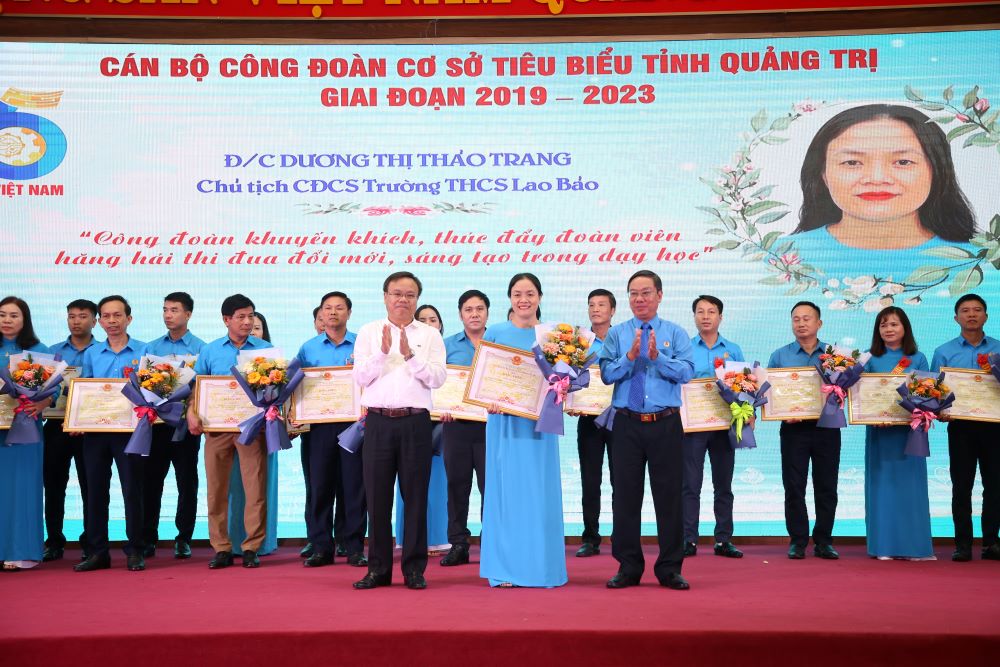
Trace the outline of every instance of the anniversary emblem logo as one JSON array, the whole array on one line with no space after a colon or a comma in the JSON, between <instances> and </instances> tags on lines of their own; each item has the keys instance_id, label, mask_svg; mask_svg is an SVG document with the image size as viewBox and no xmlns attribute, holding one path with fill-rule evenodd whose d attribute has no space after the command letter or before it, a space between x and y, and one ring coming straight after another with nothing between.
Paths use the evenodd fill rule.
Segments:
<instances>
[{"instance_id":1,"label":"anniversary emblem logo","mask_svg":"<svg viewBox=\"0 0 1000 667\"><path fill-rule=\"evenodd\" d=\"M57 107L61 99L62 91L36 92L8 88L0 99L0 180L8 181L13 180L19 181L35 179L49 174L58 167L66 155L67 143L65 134L58 125L45 117L25 110L51 109ZM36 194L61 194L62 186L37 186L28 190L45 188L45 192L28 192ZM21 194L18 186L16 191L7 194Z\"/></svg>"}]
</instances>

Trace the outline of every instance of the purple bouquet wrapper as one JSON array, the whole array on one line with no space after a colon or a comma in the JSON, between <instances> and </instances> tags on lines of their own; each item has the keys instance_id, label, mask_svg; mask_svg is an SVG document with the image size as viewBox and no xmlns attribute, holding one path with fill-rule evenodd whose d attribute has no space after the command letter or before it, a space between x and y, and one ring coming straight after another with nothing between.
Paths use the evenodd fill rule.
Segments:
<instances>
[{"instance_id":1,"label":"purple bouquet wrapper","mask_svg":"<svg viewBox=\"0 0 1000 667\"><path fill-rule=\"evenodd\" d=\"M61 374L57 374L54 379L50 380L47 388L29 389L16 384L11 377L9 368L5 365L0 365L0 378L4 383L0 390L0 394L8 394L19 401L24 400L34 402L39 401L54 395L60 391ZM41 442L41 422L39 418L30 416L23 412L16 412L6 436L5 445L30 444Z\"/></svg>"},{"instance_id":2,"label":"purple bouquet wrapper","mask_svg":"<svg viewBox=\"0 0 1000 667\"><path fill-rule=\"evenodd\" d=\"M121 393L137 408L144 408L154 411L163 422L175 428L175 433L185 421L184 416L184 400L191 394L191 387L187 384L180 386L167 397L151 399L149 393L143 393L136 374L132 374L123 388ZM125 449L125 453L149 457L151 446L153 423L144 417L139 419L138 424L130 437Z\"/></svg>"},{"instance_id":3,"label":"purple bouquet wrapper","mask_svg":"<svg viewBox=\"0 0 1000 667\"><path fill-rule=\"evenodd\" d=\"M286 369L289 380L285 386L280 388L272 386L256 390L252 389L236 366L231 367L231 373L243 389L254 406L264 410L239 424L240 434L237 439L238 444L249 445L263 429L265 433L265 440L269 454L291 448L291 444L284 421L277 413L277 409L287 401L304 377L299 360L293 360Z\"/></svg>"},{"instance_id":4,"label":"purple bouquet wrapper","mask_svg":"<svg viewBox=\"0 0 1000 667\"><path fill-rule=\"evenodd\" d=\"M589 356L580 368L574 368L562 362L558 362L554 366L547 361L540 347L536 344L531 348L537 365L549 383L549 389L546 393L541 411L534 432L564 435L562 398L559 387L565 387L565 394L588 387L590 382L589 366L595 361L595 355Z\"/></svg>"}]
</instances>

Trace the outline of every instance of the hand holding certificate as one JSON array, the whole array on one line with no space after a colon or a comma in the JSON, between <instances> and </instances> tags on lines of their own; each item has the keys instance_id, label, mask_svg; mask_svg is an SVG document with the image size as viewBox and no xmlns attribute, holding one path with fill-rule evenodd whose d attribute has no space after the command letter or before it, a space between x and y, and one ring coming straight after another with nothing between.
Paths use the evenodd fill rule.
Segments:
<instances>
[{"instance_id":1,"label":"hand holding certificate","mask_svg":"<svg viewBox=\"0 0 1000 667\"><path fill-rule=\"evenodd\" d=\"M500 412L537 420L547 392L548 384L534 360L531 352L483 341L477 347L471 369L471 374L463 401L488 409L495 406Z\"/></svg>"},{"instance_id":2,"label":"hand holding certificate","mask_svg":"<svg viewBox=\"0 0 1000 667\"><path fill-rule=\"evenodd\" d=\"M726 402L721 398L716 381L712 377L693 380L681 386L681 405L680 412L683 429L685 433L712 431L721 431L729 428L730 420L730 409Z\"/></svg>"},{"instance_id":3,"label":"hand holding certificate","mask_svg":"<svg viewBox=\"0 0 1000 667\"><path fill-rule=\"evenodd\" d=\"M360 386L353 380L353 366L340 366L338 367L315 367L302 369L303 379L292 394L290 420L300 424L347 422L357 421L361 417Z\"/></svg>"},{"instance_id":4,"label":"hand holding certificate","mask_svg":"<svg viewBox=\"0 0 1000 667\"><path fill-rule=\"evenodd\" d=\"M863 373L855 385L849 388L847 398L849 423L853 425L874 425L878 426L909 425L911 418L909 411L899 405L900 394L896 391L906 376L886 373Z\"/></svg>"},{"instance_id":5,"label":"hand holding certificate","mask_svg":"<svg viewBox=\"0 0 1000 667\"><path fill-rule=\"evenodd\" d=\"M589 369L590 381L589 386L568 394L564 403L567 412L583 415L598 416L605 412L612 404L614 385L607 385L602 381L600 370L595 364Z\"/></svg>"},{"instance_id":6,"label":"hand holding certificate","mask_svg":"<svg viewBox=\"0 0 1000 667\"><path fill-rule=\"evenodd\" d=\"M486 410L479 406L468 403L464 400L466 388L471 374L471 367L448 365L445 383L439 388L432 390L432 397L433 407L431 411L431 419L440 420L444 414L450 415L453 419L485 422L487 417Z\"/></svg>"},{"instance_id":7,"label":"hand holding certificate","mask_svg":"<svg viewBox=\"0 0 1000 667\"><path fill-rule=\"evenodd\" d=\"M979 370L952 368L941 368L944 375L944 381L954 393L954 403L946 410L947 416L954 420L965 420L989 422L1000 422L1000 383L992 373Z\"/></svg>"}]
</instances>

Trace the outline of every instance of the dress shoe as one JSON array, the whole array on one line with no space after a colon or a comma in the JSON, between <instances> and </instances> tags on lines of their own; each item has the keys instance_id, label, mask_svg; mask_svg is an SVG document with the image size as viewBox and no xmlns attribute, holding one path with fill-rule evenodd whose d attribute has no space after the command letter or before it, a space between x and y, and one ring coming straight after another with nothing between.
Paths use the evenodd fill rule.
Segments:
<instances>
[{"instance_id":1,"label":"dress shoe","mask_svg":"<svg viewBox=\"0 0 1000 667\"><path fill-rule=\"evenodd\" d=\"M632 577L620 572L619 572L606 582L606 587L612 589L620 589L639 585L640 581L639 577Z\"/></svg>"},{"instance_id":2,"label":"dress shoe","mask_svg":"<svg viewBox=\"0 0 1000 667\"><path fill-rule=\"evenodd\" d=\"M971 547L957 547L952 555L952 561L957 562L967 562L972 560L972 552Z\"/></svg>"},{"instance_id":3,"label":"dress shoe","mask_svg":"<svg viewBox=\"0 0 1000 667\"><path fill-rule=\"evenodd\" d=\"M743 552L736 548L734 544L728 541L723 542L717 542L714 546L714 555L730 558L743 558Z\"/></svg>"},{"instance_id":4,"label":"dress shoe","mask_svg":"<svg viewBox=\"0 0 1000 667\"><path fill-rule=\"evenodd\" d=\"M600 546L587 542L583 542L576 553L576 557L591 557L600 554Z\"/></svg>"},{"instance_id":5,"label":"dress shoe","mask_svg":"<svg viewBox=\"0 0 1000 667\"><path fill-rule=\"evenodd\" d=\"M788 558L795 560L800 560L805 558L805 550L803 546L795 544L792 544L788 550Z\"/></svg>"},{"instance_id":6,"label":"dress shoe","mask_svg":"<svg viewBox=\"0 0 1000 667\"><path fill-rule=\"evenodd\" d=\"M988 547L983 549L981 556L982 560L996 560L1000 561L1000 543L995 543Z\"/></svg>"},{"instance_id":7,"label":"dress shoe","mask_svg":"<svg viewBox=\"0 0 1000 667\"><path fill-rule=\"evenodd\" d=\"M823 544L814 546L814 555L820 559L835 560L839 559L839 554L830 544Z\"/></svg>"},{"instance_id":8,"label":"dress shoe","mask_svg":"<svg viewBox=\"0 0 1000 667\"><path fill-rule=\"evenodd\" d=\"M189 543L183 540L176 540L174 547L174 559L187 559L191 558L192 554L191 548Z\"/></svg>"},{"instance_id":9,"label":"dress shoe","mask_svg":"<svg viewBox=\"0 0 1000 667\"><path fill-rule=\"evenodd\" d=\"M412 573L405 576L405 583L406 587L412 590L422 590L427 587L427 583L423 574L419 573Z\"/></svg>"},{"instance_id":10,"label":"dress shoe","mask_svg":"<svg viewBox=\"0 0 1000 667\"><path fill-rule=\"evenodd\" d=\"M691 587L686 579L678 573L670 573L666 579L660 581L660 585L675 590L687 590Z\"/></svg>"},{"instance_id":11,"label":"dress shoe","mask_svg":"<svg viewBox=\"0 0 1000 667\"><path fill-rule=\"evenodd\" d=\"M46 547L42 556L42 562L49 562L62 559L64 555L64 548Z\"/></svg>"},{"instance_id":12,"label":"dress shoe","mask_svg":"<svg viewBox=\"0 0 1000 667\"><path fill-rule=\"evenodd\" d=\"M332 554L326 554L318 552L314 552L314 554L302 562L305 567L319 567L334 564L334 559Z\"/></svg>"},{"instance_id":13,"label":"dress shoe","mask_svg":"<svg viewBox=\"0 0 1000 667\"><path fill-rule=\"evenodd\" d=\"M354 553L347 556L347 562L350 566L355 567L367 567L368 561L363 552L357 552L359 553Z\"/></svg>"},{"instance_id":14,"label":"dress shoe","mask_svg":"<svg viewBox=\"0 0 1000 667\"><path fill-rule=\"evenodd\" d=\"M74 566L74 571L81 572L91 571L105 569L109 569L111 565L110 555L106 553L103 554L91 556Z\"/></svg>"},{"instance_id":15,"label":"dress shoe","mask_svg":"<svg viewBox=\"0 0 1000 667\"><path fill-rule=\"evenodd\" d=\"M346 548L342 545L337 545L335 551L335 556L340 557L346 557L348 554Z\"/></svg>"},{"instance_id":16,"label":"dress shoe","mask_svg":"<svg viewBox=\"0 0 1000 667\"><path fill-rule=\"evenodd\" d=\"M134 553L129 555L127 561L127 567L129 571L141 571L145 570L145 563L143 553Z\"/></svg>"},{"instance_id":17,"label":"dress shoe","mask_svg":"<svg viewBox=\"0 0 1000 667\"><path fill-rule=\"evenodd\" d=\"M141 555L145 558L150 558L155 557L156 549L156 544L148 544L144 546L144 547Z\"/></svg>"},{"instance_id":18,"label":"dress shoe","mask_svg":"<svg viewBox=\"0 0 1000 667\"><path fill-rule=\"evenodd\" d=\"M695 542L687 541L684 544L684 548L683 553L684 557L691 557L696 556L697 552L697 545Z\"/></svg>"},{"instance_id":19,"label":"dress shoe","mask_svg":"<svg viewBox=\"0 0 1000 667\"><path fill-rule=\"evenodd\" d=\"M299 555L302 558L308 558L314 554L314 548L311 542L309 542L300 550Z\"/></svg>"},{"instance_id":20,"label":"dress shoe","mask_svg":"<svg viewBox=\"0 0 1000 667\"><path fill-rule=\"evenodd\" d=\"M258 568L260 565L260 561L257 552L253 550L244 550L242 557L242 566L245 568Z\"/></svg>"},{"instance_id":21,"label":"dress shoe","mask_svg":"<svg viewBox=\"0 0 1000 667\"><path fill-rule=\"evenodd\" d=\"M467 545L457 544L451 546L450 550L445 556L441 558L439 562L441 566L455 566L469 563L469 548Z\"/></svg>"},{"instance_id":22,"label":"dress shoe","mask_svg":"<svg viewBox=\"0 0 1000 667\"><path fill-rule=\"evenodd\" d=\"M377 575L370 570L362 579L353 583L354 589L363 590L372 589L391 585L391 575Z\"/></svg>"},{"instance_id":23,"label":"dress shoe","mask_svg":"<svg viewBox=\"0 0 1000 667\"><path fill-rule=\"evenodd\" d=\"M217 552L210 562L208 566L211 569L222 569L233 565L233 555L231 551L226 551L224 552Z\"/></svg>"}]
</instances>

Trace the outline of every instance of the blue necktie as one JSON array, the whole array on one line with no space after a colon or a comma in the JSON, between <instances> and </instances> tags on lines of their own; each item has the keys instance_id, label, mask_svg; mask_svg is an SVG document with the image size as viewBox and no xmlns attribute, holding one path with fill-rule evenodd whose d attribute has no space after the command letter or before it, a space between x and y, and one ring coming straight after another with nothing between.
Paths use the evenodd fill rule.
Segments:
<instances>
[{"instance_id":1,"label":"blue necktie","mask_svg":"<svg viewBox=\"0 0 1000 667\"><path fill-rule=\"evenodd\" d=\"M635 412L643 412L645 397L645 384L646 378L645 373L648 361L648 349L651 326L649 323L642 323L639 355L635 360L629 390L629 409Z\"/></svg>"}]
</instances>

